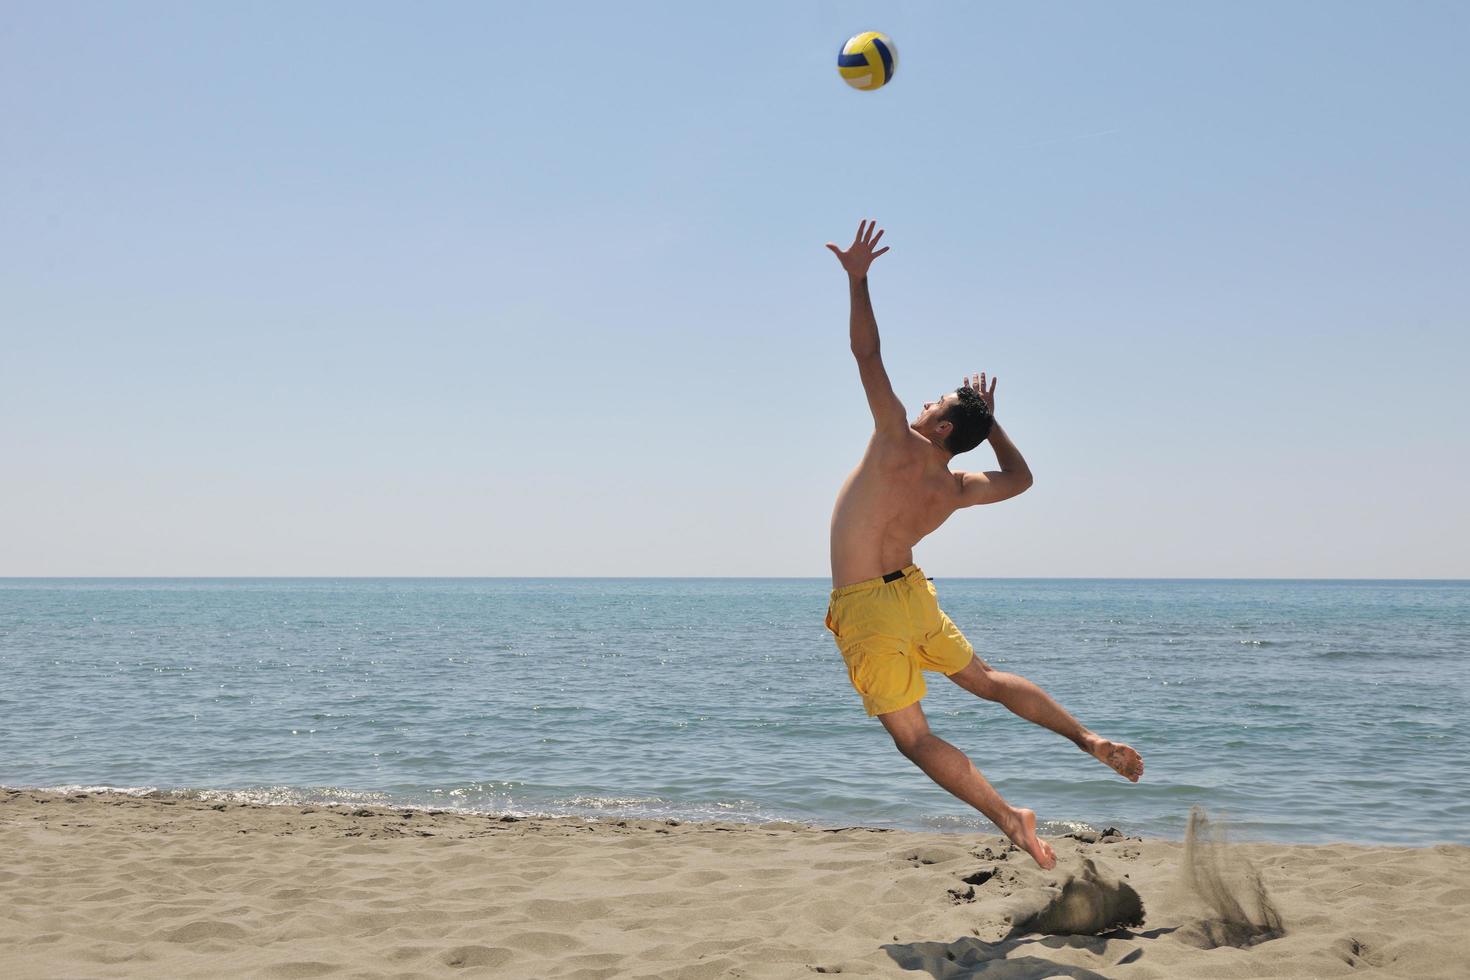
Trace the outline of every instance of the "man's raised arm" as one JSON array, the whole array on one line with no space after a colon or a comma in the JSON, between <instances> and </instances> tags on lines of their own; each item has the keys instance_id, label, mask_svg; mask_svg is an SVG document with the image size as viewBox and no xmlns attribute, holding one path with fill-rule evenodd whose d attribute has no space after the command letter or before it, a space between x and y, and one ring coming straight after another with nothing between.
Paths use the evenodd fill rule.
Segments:
<instances>
[{"instance_id":1,"label":"man's raised arm","mask_svg":"<svg viewBox=\"0 0 1470 980\"><path fill-rule=\"evenodd\" d=\"M1033 478L1025 459L998 422L994 420L996 379L991 377L987 389L985 372L981 372L964 380L963 386L977 391L991 413L992 425L987 438L996 456L1000 470L981 473L965 472L955 474L960 486L963 507L998 502L1018 495L1032 486Z\"/></svg>"},{"instance_id":2,"label":"man's raised arm","mask_svg":"<svg viewBox=\"0 0 1470 980\"><path fill-rule=\"evenodd\" d=\"M874 235L876 222L863 221L860 225L853 243L845 252L832 243L826 245L837 256L849 278L851 311L850 316L850 343L852 352L858 363L860 374L877 430L906 430L907 418L903 406L893 391L881 359L879 335L868 291L867 272L873 260L888 250L887 246L874 250L884 231L879 228Z\"/></svg>"}]
</instances>

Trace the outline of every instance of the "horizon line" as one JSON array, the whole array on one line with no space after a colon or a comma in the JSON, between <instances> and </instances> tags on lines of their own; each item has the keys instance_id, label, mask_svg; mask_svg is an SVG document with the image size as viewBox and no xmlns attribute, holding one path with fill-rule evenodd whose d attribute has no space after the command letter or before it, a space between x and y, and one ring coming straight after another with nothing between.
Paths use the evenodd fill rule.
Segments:
<instances>
[{"instance_id":1,"label":"horizon line","mask_svg":"<svg viewBox=\"0 0 1470 980\"><path fill-rule=\"evenodd\" d=\"M792 575L426 575L33 575L0 575L0 581L150 581L193 580L242 581L377 580L420 581L485 581L543 580L666 581L699 580L719 581L824 580L830 576ZM1405 577L1221 576L989 576L945 575L930 578L950 580L999 581L1148 581L1171 582L1407 582L1470 583L1467 577Z\"/></svg>"}]
</instances>

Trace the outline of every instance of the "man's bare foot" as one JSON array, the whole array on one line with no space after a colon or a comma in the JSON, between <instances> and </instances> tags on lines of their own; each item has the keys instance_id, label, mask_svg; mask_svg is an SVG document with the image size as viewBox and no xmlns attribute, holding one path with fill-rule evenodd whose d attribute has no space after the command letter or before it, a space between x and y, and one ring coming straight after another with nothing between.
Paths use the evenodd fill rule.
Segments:
<instances>
[{"instance_id":1,"label":"man's bare foot","mask_svg":"<svg viewBox=\"0 0 1470 980\"><path fill-rule=\"evenodd\" d=\"M1014 811L1016 818L1016 826L1014 831L1003 828L1011 841L1031 855L1041 868L1049 870L1055 866L1057 861L1054 851L1048 843L1038 837L1036 833L1036 819L1034 811L1017 807Z\"/></svg>"},{"instance_id":2,"label":"man's bare foot","mask_svg":"<svg viewBox=\"0 0 1470 980\"><path fill-rule=\"evenodd\" d=\"M1143 773L1144 768L1141 756L1131 747L1125 744L1097 738L1089 750L1092 755L1132 782L1137 782Z\"/></svg>"}]
</instances>

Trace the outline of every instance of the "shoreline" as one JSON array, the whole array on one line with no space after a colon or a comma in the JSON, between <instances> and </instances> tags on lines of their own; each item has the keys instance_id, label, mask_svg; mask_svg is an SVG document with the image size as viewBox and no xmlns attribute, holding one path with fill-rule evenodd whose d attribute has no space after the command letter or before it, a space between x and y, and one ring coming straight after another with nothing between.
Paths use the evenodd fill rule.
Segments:
<instances>
[{"instance_id":1,"label":"shoreline","mask_svg":"<svg viewBox=\"0 0 1470 980\"><path fill-rule=\"evenodd\" d=\"M381 798L388 795L374 791L343 791L363 799L336 800L316 797L295 787L279 787L281 794L249 789L180 788L75 784L44 786L0 784L0 794L31 793L55 797L112 797L157 801L223 803L230 807L271 808L311 808L324 811L369 809L393 813L404 811L471 818L559 821L571 820L595 824L611 822L688 825L713 824L752 828L803 829L816 831L855 830L943 835L999 836L999 830L977 814L975 826L915 826L860 823L776 816L767 819L735 816L726 819L677 813L639 815L611 809L601 813L560 813L529 809L480 809L437 803L405 802ZM1252 845L1388 847L1414 849L1439 846L1470 847L1470 842L1445 839L1410 843L1342 838L1305 840L1248 834L1225 811L1222 815L1232 843ZM1042 836L1050 838L1092 834L1099 837L1112 833L1134 839L1183 844L1186 834L1140 834L1118 823L1051 819L1038 821Z\"/></svg>"},{"instance_id":2,"label":"shoreline","mask_svg":"<svg viewBox=\"0 0 1470 980\"><path fill-rule=\"evenodd\" d=\"M469 968L480 976L792 977L827 971L887 977L912 968L947 977L977 975L1002 959L1077 976L1323 976L1371 966L1391 976L1462 976L1470 965L1470 845L1227 844L1212 840L1050 837L1061 863L1045 873L997 834L606 818L489 816L403 807L240 804L144 796L0 789L0 820L10 854L0 867L7 900L0 915L0 954L13 976L170 976L216 971L265 976L409 976ZM1258 881L1282 928L1250 905L1251 882ZM1141 903L1142 922L1129 919L1128 893ZM1233 921L1227 907L1233 898L1249 920Z\"/></svg>"},{"instance_id":3,"label":"shoreline","mask_svg":"<svg viewBox=\"0 0 1470 980\"><path fill-rule=\"evenodd\" d=\"M656 824L713 824L760 828L831 830L867 830L891 832L947 834L999 834L982 816L975 819L982 826L957 828L893 826L783 817L760 818L735 816L725 819L680 814L638 815L610 809L605 813L560 813L522 809L496 810L369 798L387 795L370 791L350 791L365 798L360 800L336 800L317 798L293 787L281 787L285 793L267 794L252 790L71 784L58 786L40 786L0 784L0 793L31 793L57 797L116 797L141 800L218 803L241 807L296 808L307 807L320 810L365 809L396 813L406 811L475 818L558 821L578 820L593 824L613 821ZM1102 831L1087 821L1049 820L1040 822L1047 836ZM300 798L270 798L266 796L287 797L300 792ZM1162 840L1179 840L1169 837L1158 837Z\"/></svg>"}]
</instances>

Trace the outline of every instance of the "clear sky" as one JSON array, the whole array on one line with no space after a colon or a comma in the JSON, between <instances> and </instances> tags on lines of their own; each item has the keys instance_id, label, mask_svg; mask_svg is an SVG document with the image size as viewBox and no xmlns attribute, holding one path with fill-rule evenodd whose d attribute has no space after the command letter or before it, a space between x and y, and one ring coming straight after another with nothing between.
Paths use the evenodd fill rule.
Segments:
<instances>
[{"instance_id":1,"label":"clear sky","mask_svg":"<svg viewBox=\"0 0 1470 980\"><path fill-rule=\"evenodd\" d=\"M871 282L889 373L910 410L983 368L999 377L997 414L1032 466L1037 484L1017 500L959 513L916 552L934 576L1470 577L1470 419L1464 381L1470 344L1470 4L1323 2L1287 3L239 4L3 4L0 22L0 575L825 575L831 501L872 425L847 345L847 288L826 241L847 242L864 216L888 229ZM840 42L868 28L889 32L901 53L896 81L876 94L848 90L834 68ZM986 445L955 465L991 468Z\"/></svg>"}]
</instances>

